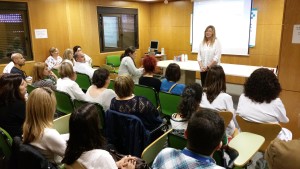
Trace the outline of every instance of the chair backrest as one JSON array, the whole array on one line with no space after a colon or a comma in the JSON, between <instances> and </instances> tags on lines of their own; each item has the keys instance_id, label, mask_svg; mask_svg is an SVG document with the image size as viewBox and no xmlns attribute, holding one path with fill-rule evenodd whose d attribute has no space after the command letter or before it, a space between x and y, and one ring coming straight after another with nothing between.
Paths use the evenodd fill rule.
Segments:
<instances>
[{"instance_id":1,"label":"chair backrest","mask_svg":"<svg viewBox=\"0 0 300 169\"><path fill-rule=\"evenodd\" d=\"M58 72L58 69L54 69L54 68L50 70L59 78L60 76Z\"/></svg>"},{"instance_id":2,"label":"chair backrest","mask_svg":"<svg viewBox=\"0 0 300 169\"><path fill-rule=\"evenodd\" d=\"M53 128L57 130L60 134L65 134L69 133L69 123L70 115L72 114L69 114L62 116L58 118L53 121Z\"/></svg>"},{"instance_id":3,"label":"chair backrest","mask_svg":"<svg viewBox=\"0 0 300 169\"><path fill-rule=\"evenodd\" d=\"M36 87L35 88L32 84L28 84L27 87L27 91L29 95Z\"/></svg>"},{"instance_id":4,"label":"chair backrest","mask_svg":"<svg viewBox=\"0 0 300 169\"><path fill-rule=\"evenodd\" d=\"M87 90L91 85L91 81L90 77L86 74L81 73L77 72L76 73L77 75L76 82L79 86L79 87L85 91L87 91Z\"/></svg>"},{"instance_id":5,"label":"chair backrest","mask_svg":"<svg viewBox=\"0 0 300 169\"><path fill-rule=\"evenodd\" d=\"M116 148L117 151L123 154L130 154L135 156L140 157L142 152L146 146L148 146L150 138L150 133L144 126L142 122L137 116L129 114L117 112L117 111L112 110L108 109L106 113L105 120L105 135L108 141L108 143L113 144Z\"/></svg>"},{"instance_id":6,"label":"chair backrest","mask_svg":"<svg viewBox=\"0 0 300 169\"><path fill-rule=\"evenodd\" d=\"M94 103L86 101L74 99L73 102L74 100L74 106L76 109L85 104L89 104L87 103L93 104L97 107L100 120L101 125L100 128L103 129L104 129L105 124L104 120L105 122L105 113L102 106L98 103Z\"/></svg>"},{"instance_id":7,"label":"chair backrest","mask_svg":"<svg viewBox=\"0 0 300 169\"><path fill-rule=\"evenodd\" d=\"M232 113L228 111L223 111L219 112L219 115L223 118L225 126L228 126L233 117L233 113Z\"/></svg>"},{"instance_id":8,"label":"chair backrest","mask_svg":"<svg viewBox=\"0 0 300 169\"><path fill-rule=\"evenodd\" d=\"M57 102L57 107L56 107L58 111L59 111L66 114L72 113L74 111L74 107L73 102L70 95L68 93L61 91L55 90L55 94Z\"/></svg>"},{"instance_id":9,"label":"chair backrest","mask_svg":"<svg viewBox=\"0 0 300 169\"><path fill-rule=\"evenodd\" d=\"M0 127L0 154L2 159L0 160L4 160L8 162L9 159L11 155L12 138L11 137L4 129Z\"/></svg>"},{"instance_id":10,"label":"chair backrest","mask_svg":"<svg viewBox=\"0 0 300 169\"><path fill-rule=\"evenodd\" d=\"M23 144L21 138L19 137L14 137L13 141L12 150L12 156L10 164L10 168L19 169L30 168L49 169L56 169L57 167L48 161L36 148L31 145L27 144Z\"/></svg>"},{"instance_id":11,"label":"chair backrest","mask_svg":"<svg viewBox=\"0 0 300 169\"><path fill-rule=\"evenodd\" d=\"M120 60L120 56L116 55L110 55L106 57L106 63L107 65L111 65L113 67L119 67L121 62Z\"/></svg>"},{"instance_id":12,"label":"chair backrest","mask_svg":"<svg viewBox=\"0 0 300 169\"><path fill-rule=\"evenodd\" d=\"M274 140L277 136L281 130L281 126L279 124L269 123L261 123L251 122L246 120L239 116L236 116L236 119L239 126L242 132L248 132L260 135L264 137L265 138L265 142L264 143L261 147L259 151L264 152L272 140Z\"/></svg>"},{"instance_id":13,"label":"chair backrest","mask_svg":"<svg viewBox=\"0 0 300 169\"><path fill-rule=\"evenodd\" d=\"M137 96L143 96L149 100L155 107L158 107L159 105L158 95L155 89L151 87L137 84L135 84L134 90L134 94Z\"/></svg>"},{"instance_id":14,"label":"chair backrest","mask_svg":"<svg viewBox=\"0 0 300 169\"><path fill-rule=\"evenodd\" d=\"M154 141L144 149L142 153L141 158L147 162L147 164L151 164L154 160L157 155L161 150L167 146L168 134L173 130L171 129L170 129Z\"/></svg>"},{"instance_id":15,"label":"chair backrest","mask_svg":"<svg viewBox=\"0 0 300 169\"><path fill-rule=\"evenodd\" d=\"M168 135L168 147L170 147L182 150L183 149L185 148L187 143L187 139L177 133L173 131L172 133L171 131Z\"/></svg>"},{"instance_id":16,"label":"chair backrest","mask_svg":"<svg viewBox=\"0 0 300 169\"><path fill-rule=\"evenodd\" d=\"M181 96L179 95L172 94L160 91L159 94L160 107L163 114L169 116L173 115L172 114L177 112L177 108L180 103L181 99Z\"/></svg>"},{"instance_id":17,"label":"chair backrest","mask_svg":"<svg viewBox=\"0 0 300 169\"><path fill-rule=\"evenodd\" d=\"M110 83L108 87L108 89L110 89L114 90L114 86L115 80L111 79L110 78Z\"/></svg>"}]
</instances>

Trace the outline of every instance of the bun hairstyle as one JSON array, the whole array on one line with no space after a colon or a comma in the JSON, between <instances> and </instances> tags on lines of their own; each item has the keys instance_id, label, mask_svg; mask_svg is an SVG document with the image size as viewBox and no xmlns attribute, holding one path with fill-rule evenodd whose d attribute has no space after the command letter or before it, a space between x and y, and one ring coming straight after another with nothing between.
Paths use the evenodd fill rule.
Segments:
<instances>
[{"instance_id":1,"label":"bun hairstyle","mask_svg":"<svg viewBox=\"0 0 300 169\"><path fill-rule=\"evenodd\" d=\"M182 99L178 107L178 111L181 115L184 119L185 118L189 119L194 111L195 111L199 108L202 97L202 94L203 90L199 83L194 83L186 86L182 94Z\"/></svg>"}]
</instances>

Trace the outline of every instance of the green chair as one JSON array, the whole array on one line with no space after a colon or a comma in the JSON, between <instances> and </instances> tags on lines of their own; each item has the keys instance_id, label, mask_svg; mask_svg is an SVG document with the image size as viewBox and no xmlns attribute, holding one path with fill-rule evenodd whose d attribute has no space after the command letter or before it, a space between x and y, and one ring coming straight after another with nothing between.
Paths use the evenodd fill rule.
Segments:
<instances>
[{"instance_id":1,"label":"green chair","mask_svg":"<svg viewBox=\"0 0 300 169\"><path fill-rule=\"evenodd\" d=\"M2 161L8 164L8 162L10 158L12 151L11 146L12 148L12 139L10 135L2 128L0 126L0 153L1 161L4 160Z\"/></svg>"},{"instance_id":2,"label":"green chair","mask_svg":"<svg viewBox=\"0 0 300 169\"><path fill-rule=\"evenodd\" d=\"M109 55L111 56L107 56L106 59L106 65L109 65L113 67L114 69L115 70L111 73L115 73L118 74L118 67L119 67L121 63L120 58L120 56L116 55Z\"/></svg>"},{"instance_id":3,"label":"green chair","mask_svg":"<svg viewBox=\"0 0 300 169\"><path fill-rule=\"evenodd\" d=\"M173 132L170 132L168 135L168 147L172 147L173 148L182 150L183 149L186 147L187 142L186 138L184 138L181 134L180 136L177 132L176 134L173 130Z\"/></svg>"},{"instance_id":4,"label":"green chair","mask_svg":"<svg viewBox=\"0 0 300 169\"><path fill-rule=\"evenodd\" d=\"M181 97L180 95L176 95L160 91L159 94L160 108L163 114L169 116L173 115L172 114L177 112L177 108L180 103L181 99Z\"/></svg>"},{"instance_id":5,"label":"green chair","mask_svg":"<svg viewBox=\"0 0 300 169\"><path fill-rule=\"evenodd\" d=\"M53 121L53 128L57 130L60 134L65 134L69 133L69 123L70 115L72 114L69 114L62 116L58 118Z\"/></svg>"},{"instance_id":6,"label":"green chair","mask_svg":"<svg viewBox=\"0 0 300 169\"><path fill-rule=\"evenodd\" d=\"M58 79L60 76L58 72L58 69L53 69L55 68L51 69L51 70L57 77Z\"/></svg>"},{"instance_id":7,"label":"green chair","mask_svg":"<svg viewBox=\"0 0 300 169\"><path fill-rule=\"evenodd\" d=\"M70 95L68 93L61 91L55 90L55 94L57 102L57 106L56 107L58 111L63 113L66 114L72 113L74 110L74 105Z\"/></svg>"},{"instance_id":8,"label":"green chair","mask_svg":"<svg viewBox=\"0 0 300 169\"><path fill-rule=\"evenodd\" d=\"M144 160L150 165L154 160L157 155L163 148L167 147L168 134L173 130L171 129L170 129L154 141L143 150L141 157Z\"/></svg>"},{"instance_id":9,"label":"green chair","mask_svg":"<svg viewBox=\"0 0 300 169\"><path fill-rule=\"evenodd\" d=\"M76 82L82 90L86 92L87 90L91 85L91 81L89 76L85 74L77 72L76 73L77 75Z\"/></svg>"},{"instance_id":10,"label":"green chair","mask_svg":"<svg viewBox=\"0 0 300 169\"><path fill-rule=\"evenodd\" d=\"M115 81L112 79L110 79L110 83L108 87L108 89L110 89L114 90L114 85Z\"/></svg>"},{"instance_id":11,"label":"green chair","mask_svg":"<svg viewBox=\"0 0 300 169\"><path fill-rule=\"evenodd\" d=\"M32 86L34 85L28 84L27 87L27 93L29 94L37 87Z\"/></svg>"},{"instance_id":12,"label":"green chair","mask_svg":"<svg viewBox=\"0 0 300 169\"><path fill-rule=\"evenodd\" d=\"M75 99L73 100L74 102L74 106L76 109L85 104L89 104L87 103L93 104L97 107L99 115L101 125L100 128L103 129L104 129L105 121L104 122L105 118L105 113L102 106L98 103L96 103L80 100Z\"/></svg>"},{"instance_id":13,"label":"green chair","mask_svg":"<svg viewBox=\"0 0 300 169\"><path fill-rule=\"evenodd\" d=\"M159 105L158 95L155 89L151 87L137 84L135 84L134 90L134 94L137 96L143 96L149 100L155 107L158 107Z\"/></svg>"}]
</instances>

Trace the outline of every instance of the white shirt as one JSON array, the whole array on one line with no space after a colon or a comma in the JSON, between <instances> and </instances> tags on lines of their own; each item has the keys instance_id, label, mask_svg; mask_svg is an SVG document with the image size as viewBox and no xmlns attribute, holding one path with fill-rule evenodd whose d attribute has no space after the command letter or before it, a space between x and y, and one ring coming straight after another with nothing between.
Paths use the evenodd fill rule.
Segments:
<instances>
[{"instance_id":1,"label":"white shirt","mask_svg":"<svg viewBox=\"0 0 300 169\"><path fill-rule=\"evenodd\" d=\"M202 62L203 66L206 67L213 61L216 61L218 66L220 64L221 56L221 47L220 43L217 38L212 46L205 44L204 45L201 41L198 53L197 60L198 61Z\"/></svg>"},{"instance_id":2,"label":"white shirt","mask_svg":"<svg viewBox=\"0 0 300 169\"><path fill-rule=\"evenodd\" d=\"M234 110L232 96L229 95L229 94L222 92L210 103L207 98L207 96L205 92L203 92L201 103L201 106L205 108L212 108L219 111L225 110L223 111L229 111L234 114L235 112L235 108ZM232 135L235 129L234 121L232 119L226 129L226 134L228 135Z\"/></svg>"},{"instance_id":3,"label":"white shirt","mask_svg":"<svg viewBox=\"0 0 300 169\"><path fill-rule=\"evenodd\" d=\"M92 78L92 77L94 73L94 71L96 70L91 67L86 63L79 62L75 62L74 65L74 71L88 75L90 78L91 80Z\"/></svg>"},{"instance_id":4,"label":"white shirt","mask_svg":"<svg viewBox=\"0 0 300 169\"><path fill-rule=\"evenodd\" d=\"M92 61L91 57L90 57L86 54L84 54L86 64L87 62L89 66L92 67Z\"/></svg>"},{"instance_id":5,"label":"white shirt","mask_svg":"<svg viewBox=\"0 0 300 169\"><path fill-rule=\"evenodd\" d=\"M107 151L100 149L95 149L83 153L77 161L83 165L87 169L117 169L117 166L112 156Z\"/></svg>"},{"instance_id":6,"label":"white shirt","mask_svg":"<svg viewBox=\"0 0 300 169\"><path fill-rule=\"evenodd\" d=\"M62 62L70 63L73 67L74 66L74 62L72 62L72 61L68 59L64 59Z\"/></svg>"},{"instance_id":7,"label":"white shirt","mask_svg":"<svg viewBox=\"0 0 300 169\"><path fill-rule=\"evenodd\" d=\"M129 74L132 78L135 84L138 84L139 77L143 74L143 68L137 69L131 57L127 56L123 58L120 65L118 75L120 75Z\"/></svg>"},{"instance_id":8,"label":"white shirt","mask_svg":"<svg viewBox=\"0 0 300 169\"><path fill-rule=\"evenodd\" d=\"M14 67L14 63L12 61L8 63L3 70L3 73L10 73L11 69Z\"/></svg>"},{"instance_id":9,"label":"white shirt","mask_svg":"<svg viewBox=\"0 0 300 169\"><path fill-rule=\"evenodd\" d=\"M94 97L93 98L90 94L91 91L90 91L93 86L93 85L89 87L86 93L87 99L88 101L93 102L99 103L103 108L106 113L107 108L108 109L109 109L111 102L112 98L116 97L116 96L115 92L111 89L106 89L101 92L98 96Z\"/></svg>"},{"instance_id":10,"label":"white shirt","mask_svg":"<svg viewBox=\"0 0 300 169\"><path fill-rule=\"evenodd\" d=\"M247 97L243 94L242 93L239 99L238 105L236 113L240 116L247 120L260 123L280 123L278 122L286 123L290 121L286 115L286 111L284 106L280 98L277 98L269 103L260 103L254 102Z\"/></svg>"},{"instance_id":11,"label":"white shirt","mask_svg":"<svg viewBox=\"0 0 300 169\"><path fill-rule=\"evenodd\" d=\"M48 160L51 162L56 163L60 163L65 152L66 146L66 142L62 136L54 129L49 128L45 128L43 133L40 138L30 143L32 145L36 147L46 158Z\"/></svg>"},{"instance_id":12,"label":"white shirt","mask_svg":"<svg viewBox=\"0 0 300 169\"><path fill-rule=\"evenodd\" d=\"M72 100L76 99L81 100L87 100L85 94L76 82L67 77L66 77L62 79L60 77L57 81L57 90L62 91L68 93L71 97Z\"/></svg>"},{"instance_id":13,"label":"white shirt","mask_svg":"<svg viewBox=\"0 0 300 169\"><path fill-rule=\"evenodd\" d=\"M289 118L286 115L286 111L284 106L280 98L277 98L269 103L264 102L262 103L254 102L247 97L243 94L240 96L237 109L236 114L249 121L251 121L261 123L285 123L289 122ZM277 137L282 140L291 140L292 138L292 134L288 129L284 128L282 128L282 130Z\"/></svg>"},{"instance_id":14,"label":"white shirt","mask_svg":"<svg viewBox=\"0 0 300 169\"><path fill-rule=\"evenodd\" d=\"M55 66L59 65L62 61L62 58L59 56L57 56L57 59L56 59L51 56L50 56L46 59L45 63L47 63L48 67L49 71L50 70Z\"/></svg>"}]
</instances>

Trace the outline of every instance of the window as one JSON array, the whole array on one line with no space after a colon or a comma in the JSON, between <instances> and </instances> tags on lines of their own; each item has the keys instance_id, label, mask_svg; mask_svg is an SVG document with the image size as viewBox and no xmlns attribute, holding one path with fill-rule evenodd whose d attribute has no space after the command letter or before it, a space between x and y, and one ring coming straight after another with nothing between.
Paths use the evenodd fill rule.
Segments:
<instances>
[{"instance_id":1,"label":"window","mask_svg":"<svg viewBox=\"0 0 300 169\"><path fill-rule=\"evenodd\" d=\"M100 52L107 52L124 50L126 48L130 46L139 47L138 36L138 10L136 9L121 8L109 7L98 7L97 9L99 21L99 28Z\"/></svg>"},{"instance_id":2,"label":"window","mask_svg":"<svg viewBox=\"0 0 300 169\"><path fill-rule=\"evenodd\" d=\"M0 63L6 63L10 62L10 57L9 53L13 51L22 53L26 60L33 60L31 48L31 43L30 38L29 27L28 16L27 3L11 2L0 2L0 59Z\"/></svg>"}]
</instances>

